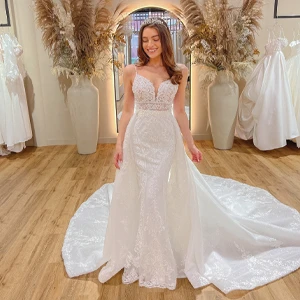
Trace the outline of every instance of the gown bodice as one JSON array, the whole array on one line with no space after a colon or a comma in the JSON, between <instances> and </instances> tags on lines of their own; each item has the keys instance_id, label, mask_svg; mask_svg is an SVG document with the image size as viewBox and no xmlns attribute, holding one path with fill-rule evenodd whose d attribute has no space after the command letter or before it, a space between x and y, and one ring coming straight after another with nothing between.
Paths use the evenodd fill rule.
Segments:
<instances>
[{"instance_id":1,"label":"gown bodice","mask_svg":"<svg viewBox=\"0 0 300 300\"><path fill-rule=\"evenodd\" d=\"M275 52L280 51L288 45L288 40L286 38L278 37L279 38L275 38L269 41L267 45L266 43L265 50L267 55L271 55Z\"/></svg>"},{"instance_id":2,"label":"gown bodice","mask_svg":"<svg viewBox=\"0 0 300 300\"><path fill-rule=\"evenodd\" d=\"M293 50L294 55L296 55L300 54L300 40L295 40L297 41L292 41L290 44L290 46Z\"/></svg>"},{"instance_id":3,"label":"gown bodice","mask_svg":"<svg viewBox=\"0 0 300 300\"><path fill-rule=\"evenodd\" d=\"M161 111L170 110L172 107L173 101L178 89L178 85L173 85L170 79L163 81L159 86L157 91L155 91L155 87L151 81L145 77L137 73L136 74L133 84L132 88L134 95L136 109L149 110L156 110Z\"/></svg>"}]
</instances>

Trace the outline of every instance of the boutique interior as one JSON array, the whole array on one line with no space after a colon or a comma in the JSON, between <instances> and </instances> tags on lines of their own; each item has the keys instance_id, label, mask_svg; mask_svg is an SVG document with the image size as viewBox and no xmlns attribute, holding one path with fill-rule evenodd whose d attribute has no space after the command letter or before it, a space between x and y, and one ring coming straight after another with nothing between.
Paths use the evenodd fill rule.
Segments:
<instances>
[{"instance_id":1,"label":"boutique interior","mask_svg":"<svg viewBox=\"0 0 300 300\"><path fill-rule=\"evenodd\" d=\"M32 133L32 138L25 143L30 146L64 145L77 143L76 141L71 122L70 114L66 104L66 91L71 85L71 81L63 76L55 77L52 70L52 62L47 52L44 48L40 29L36 26L33 8L30 1L1 1L1 34L8 33L16 37L23 50L21 57L25 72L24 83ZM199 67L193 63L193 56L184 56L179 46L182 39L179 31L183 25L172 11L173 2L153 1L144 2L136 1L131 1L127 4L134 20L128 26L132 26L132 36L126 38L127 42L122 52L114 52L113 56L123 59L123 64L134 63L136 59L137 30L142 20L148 16L164 16L173 24L171 30L174 46L176 60L188 66L190 73L186 98L186 108L190 123L190 128L195 140L208 140L212 139L208 119L208 108L206 91L202 88L199 79ZM93 79L95 85L101 93L99 100L99 128L98 143L115 143L118 132L118 121L122 106L122 72L111 68L107 72L107 80ZM256 39L257 47L260 53L259 58L263 57L270 32L275 30L277 35L281 29L289 44L296 39L299 31L299 18L291 17L298 8L298 2L292 0L288 2L279 1L265 3L262 9L263 13L263 18L260 22L261 29L257 32ZM282 50L287 60L291 56L293 51L292 47L286 46ZM238 81L240 94L245 86L245 78ZM5 6L6 2L9 10L9 24L7 19ZM240 1L234 0L232 4L238 4ZM276 16L274 5L277 7Z\"/></svg>"},{"instance_id":2,"label":"boutique interior","mask_svg":"<svg viewBox=\"0 0 300 300\"><path fill-rule=\"evenodd\" d=\"M75 133L67 103L67 92L72 84L72 80L63 74L55 75L52 69L53 63L43 44L42 34L36 23L32 0L0 0L0 159L0 263L0 298L5 300L64 299L117 299L179 299L223 300L227 299L300 300L300 269L262 288L249 291L236 291L226 295L212 286L194 290L186 279L179 279L176 291L156 289L140 289L137 283L123 286L120 273L104 285L98 282L96 272L73 279L67 278L60 255L61 247L68 222L81 203L103 184L114 181L116 171L112 162L124 100L123 71L111 65L107 66L105 80L93 77L92 81L99 92L99 118L97 151L89 156L77 153ZM163 17L170 29L174 50L175 60L188 68L189 74L185 94L185 111L188 117L190 130L205 159L197 168L205 174L230 178L266 189L284 203L300 211L299 175L300 159L300 0L267 0L262 7L263 16L255 38L259 55L257 62L262 61L269 52L268 46L280 39L280 49L285 57L284 65L275 63L267 76L256 81L267 86L247 85L262 69L236 81L241 97L233 147L229 150L214 149L209 119L207 90L201 86L199 65L193 63L193 54L184 55L181 46L183 39L180 31L185 26L175 8L180 6L180 1L144 0L129 0L125 3L128 7L127 13L131 16L126 26L130 28L131 36L126 36L124 47L111 50L112 60L117 60L124 66L137 63L138 33L143 21L150 17ZM247 91L247 86L265 89L264 97L257 96L257 108L261 125L253 133L253 123L249 122L249 103L241 100ZM288 106L274 106L273 98L281 95L284 103L290 101ZM282 87L277 78L287 77L290 83ZM230 0L229 4L240 5L243 0ZM289 135L285 135L283 144L281 132L285 130L290 130ZM284 88L288 89L289 101L283 93ZM278 128L269 122L279 120ZM266 107L264 100L268 95L270 100ZM113 0L112 6L116 6L120 1ZM282 74L278 77L272 75L276 72Z\"/></svg>"}]
</instances>

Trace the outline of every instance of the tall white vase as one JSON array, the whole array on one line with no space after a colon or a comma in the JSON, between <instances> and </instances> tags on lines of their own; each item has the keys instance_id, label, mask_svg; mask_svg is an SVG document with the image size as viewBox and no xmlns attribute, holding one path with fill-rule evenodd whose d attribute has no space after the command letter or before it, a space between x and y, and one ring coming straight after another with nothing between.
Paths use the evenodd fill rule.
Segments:
<instances>
[{"instance_id":1,"label":"tall white vase","mask_svg":"<svg viewBox=\"0 0 300 300\"><path fill-rule=\"evenodd\" d=\"M77 148L79 154L90 154L95 152L97 147L98 138L99 116L99 93L97 88L93 85L92 80L84 76L78 77L72 76L72 86L68 89L67 94L67 101L76 138Z\"/></svg>"},{"instance_id":2,"label":"tall white vase","mask_svg":"<svg viewBox=\"0 0 300 300\"><path fill-rule=\"evenodd\" d=\"M209 85L208 90L208 96L209 118L211 129L214 147L218 149L231 149L233 144L236 121L237 112L238 106L239 92L238 85L234 81L233 76L229 75L224 71L219 71L214 81Z\"/></svg>"}]
</instances>

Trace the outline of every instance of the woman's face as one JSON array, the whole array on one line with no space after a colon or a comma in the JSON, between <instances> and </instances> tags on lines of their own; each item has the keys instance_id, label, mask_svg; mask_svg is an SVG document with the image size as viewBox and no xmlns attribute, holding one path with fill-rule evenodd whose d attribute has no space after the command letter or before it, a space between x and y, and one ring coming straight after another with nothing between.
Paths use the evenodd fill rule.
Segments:
<instances>
[{"instance_id":1,"label":"woman's face","mask_svg":"<svg viewBox=\"0 0 300 300\"><path fill-rule=\"evenodd\" d=\"M156 58L156 57L161 55L162 51L161 43L159 35L157 29L149 27L147 27L143 29L142 40L143 49L145 52L149 57L150 58Z\"/></svg>"}]
</instances>

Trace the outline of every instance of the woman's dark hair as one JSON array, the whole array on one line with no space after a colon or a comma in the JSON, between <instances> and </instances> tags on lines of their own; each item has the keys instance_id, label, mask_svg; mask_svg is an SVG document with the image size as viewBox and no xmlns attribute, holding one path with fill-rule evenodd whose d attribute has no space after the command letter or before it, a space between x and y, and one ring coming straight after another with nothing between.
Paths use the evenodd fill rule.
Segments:
<instances>
[{"instance_id":1,"label":"woman's dark hair","mask_svg":"<svg viewBox=\"0 0 300 300\"><path fill-rule=\"evenodd\" d=\"M162 62L168 73L171 81L174 84L179 84L182 78L182 72L180 68L176 65L174 56L172 40L171 36L170 31L167 24L163 19L159 18L151 18L144 21L141 27L139 32L138 43L138 56L139 60L136 66L144 66L150 61L149 56L145 52L143 48L143 32L146 27L155 28L158 32L159 36L162 47Z\"/></svg>"}]
</instances>

